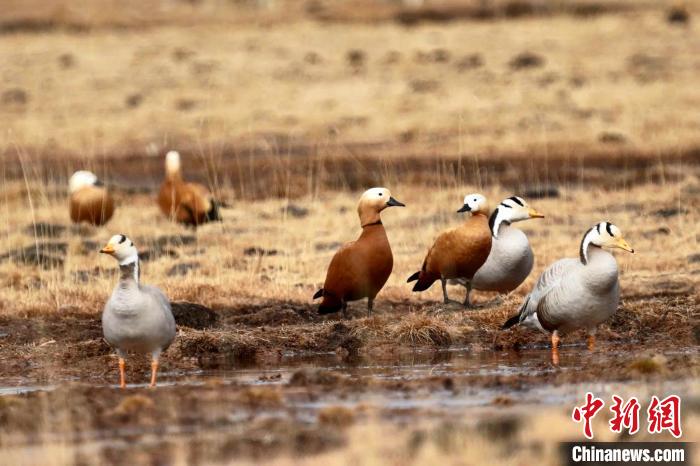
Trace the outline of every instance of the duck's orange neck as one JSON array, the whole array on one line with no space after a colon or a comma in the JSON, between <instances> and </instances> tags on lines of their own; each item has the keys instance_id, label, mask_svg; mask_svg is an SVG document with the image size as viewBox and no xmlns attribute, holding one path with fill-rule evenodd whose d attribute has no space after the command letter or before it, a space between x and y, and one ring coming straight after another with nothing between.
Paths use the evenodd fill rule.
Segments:
<instances>
[{"instance_id":1,"label":"duck's orange neck","mask_svg":"<svg viewBox=\"0 0 700 466\"><path fill-rule=\"evenodd\" d=\"M362 205L358 208L358 212L361 226L371 225L372 224L381 223L380 212L374 208L370 206L362 206Z\"/></svg>"}]
</instances>

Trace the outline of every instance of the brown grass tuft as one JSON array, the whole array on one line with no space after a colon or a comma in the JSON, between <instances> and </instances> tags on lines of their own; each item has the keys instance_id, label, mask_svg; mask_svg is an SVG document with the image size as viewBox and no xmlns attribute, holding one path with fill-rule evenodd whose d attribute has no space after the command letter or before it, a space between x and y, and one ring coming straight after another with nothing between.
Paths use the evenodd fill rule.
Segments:
<instances>
[{"instance_id":1,"label":"brown grass tuft","mask_svg":"<svg viewBox=\"0 0 700 466\"><path fill-rule=\"evenodd\" d=\"M320 410L318 414L318 421L322 424L342 428L352 425L355 421L355 413L349 408L342 406L329 406Z\"/></svg>"},{"instance_id":2,"label":"brown grass tuft","mask_svg":"<svg viewBox=\"0 0 700 466\"><path fill-rule=\"evenodd\" d=\"M453 340L452 335L452 329L448 328L445 322L433 316L422 313L412 313L391 328L391 332L396 341L413 346L434 346L439 347L450 346Z\"/></svg>"}]
</instances>

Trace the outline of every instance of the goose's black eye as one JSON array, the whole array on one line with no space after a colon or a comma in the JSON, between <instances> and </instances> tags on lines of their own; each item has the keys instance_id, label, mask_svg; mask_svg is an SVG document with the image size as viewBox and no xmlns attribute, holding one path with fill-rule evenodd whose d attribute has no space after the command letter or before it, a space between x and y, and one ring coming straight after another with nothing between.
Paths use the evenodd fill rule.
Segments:
<instances>
[{"instance_id":1,"label":"goose's black eye","mask_svg":"<svg viewBox=\"0 0 700 466\"><path fill-rule=\"evenodd\" d=\"M380 198L382 195L383 197L383 193L379 193Z\"/></svg>"}]
</instances>

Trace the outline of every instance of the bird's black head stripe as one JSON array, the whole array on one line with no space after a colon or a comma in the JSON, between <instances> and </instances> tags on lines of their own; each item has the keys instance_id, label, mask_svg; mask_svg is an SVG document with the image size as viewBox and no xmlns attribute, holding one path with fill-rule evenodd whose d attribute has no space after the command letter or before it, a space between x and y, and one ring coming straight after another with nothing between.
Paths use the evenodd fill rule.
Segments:
<instances>
[{"instance_id":1,"label":"bird's black head stripe","mask_svg":"<svg viewBox=\"0 0 700 466\"><path fill-rule=\"evenodd\" d=\"M494 235L494 232L495 222L499 212L498 208L496 208L491 215L489 219L489 227L491 231L492 235Z\"/></svg>"},{"instance_id":2,"label":"bird's black head stripe","mask_svg":"<svg viewBox=\"0 0 700 466\"><path fill-rule=\"evenodd\" d=\"M608 233L611 237L614 236L614 235L611 228L611 224L610 222L606 222L606 229Z\"/></svg>"},{"instance_id":3,"label":"bird's black head stripe","mask_svg":"<svg viewBox=\"0 0 700 466\"><path fill-rule=\"evenodd\" d=\"M583 265L587 265L586 251L584 250L584 246L587 235L595 228L589 228L591 229L587 230L585 234L584 234L580 244L579 254L580 256L580 260Z\"/></svg>"},{"instance_id":4,"label":"bird's black head stripe","mask_svg":"<svg viewBox=\"0 0 700 466\"><path fill-rule=\"evenodd\" d=\"M519 197L513 196L509 198L511 200L517 204L521 206L525 206L524 205L520 199L517 198Z\"/></svg>"},{"instance_id":5,"label":"bird's black head stripe","mask_svg":"<svg viewBox=\"0 0 700 466\"><path fill-rule=\"evenodd\" d=\"M120 237L120 239L119 244L120 244L124 243L126 239L125 235L121 234Z\"/></svg>"},{"instance_id":6,"label":"bird's black head stripe","mask_svg":"<svg viewBox=\"0 0 700 466\"><path fill-rule=\"evenodd\" d=\"M595 227L599 235L601 233L600 230L600 224L597 224L596 227Z\"/></svg>"},{"instance_id":7,"label":"bird's black head stripe","mask_svg":"<svg viewBox=\"0 0 700 466\"><path fill-rule=\"evenodd\" d=\"M499 205L507 208L511 208L513 207L509 205L502 202L502 203Z\"/></svg>"}]
</instances>

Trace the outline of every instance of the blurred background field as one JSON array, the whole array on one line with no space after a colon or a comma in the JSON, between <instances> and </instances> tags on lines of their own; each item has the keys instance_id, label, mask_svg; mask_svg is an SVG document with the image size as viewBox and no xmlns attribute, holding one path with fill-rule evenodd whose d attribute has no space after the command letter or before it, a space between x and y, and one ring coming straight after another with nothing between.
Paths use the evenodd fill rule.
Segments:
<instances>
[{"instance_id":1,"label":"blurred background field","mask_svg":"<svg viewBox=\"0 0 700 466\"><path fill-rule=\"evenodd\" d=\"M698 395L700 188L700 40L700 1L428 0L126 0L78 1L4 0L0 20L0 360L0 452L14 464L200 464L266 460L281 463L400 464L434 462L478 465L484 447L498 464L557 464L556 441L580 437L580 428L568 421L569 409L589 388L602 395L621 390L634 395L681 393L684 397L686 433L697 432ZM437 232L460 221L456 212L465 193L485 193L493 204L516 193L547 216L520 224L533 245L537 262L530 278L503 302L468 312L443 307L438 288L416 296L405 283ZM636 250L636 255L617 254L623 298L617 315L599 330L600 352L587 354L578 333L566 338L560 370L549 366L545 336L522 330L499 332L546 265L563 256L575 257L582 232L600 219L616 223ZM129 234L142 252L144 281L162 287L177 305L180 334L163 359L163 386L153 393L140 386L123 393L113 390L117 362L102 339L98 315L116 279L112 263L96 252L113 233ZM356 200L364 188L385 184L408 208L387 210L383 217L395 256L394 273L376 301L377 316L364 318L364 303L352 304L350 322L318 316L311 299L336 248L357 236ZM225 204L222 221L193 231L166 221L153 201L163 174L163 156L170 148L182 152L185 177L206 183ZM66 182L72 171L84 168L97 172L116 196L117 212L105 229L69 225ZM147 362L136 359L129 366L129 383L145 382ZM476 293L477 302L485 304L494 296Z\"/></svg>"}]
</instances>

